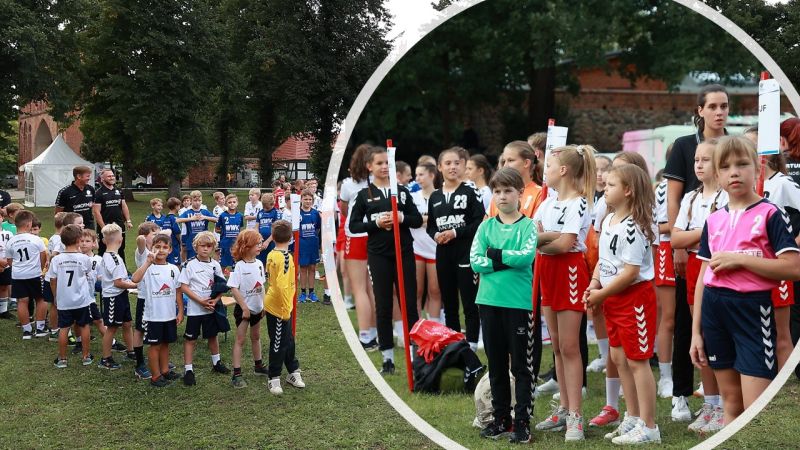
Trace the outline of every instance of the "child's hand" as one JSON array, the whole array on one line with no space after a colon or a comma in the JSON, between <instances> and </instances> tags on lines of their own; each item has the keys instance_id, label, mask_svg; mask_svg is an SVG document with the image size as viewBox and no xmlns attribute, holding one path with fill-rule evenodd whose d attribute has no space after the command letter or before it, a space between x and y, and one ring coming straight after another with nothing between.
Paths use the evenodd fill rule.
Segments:
<instances>
[{"instance_id":1,"label":"child's hand","mask_svg":"<svg viewBox=\"0 0 800 450\"><path fill-rule=\"evenodd\" d=\"M712 256L709 266L715 273L730 270L735 270L742 267L741 259L743 255L731 252L718 252Z\"/></svg>"},{"instance_id":2,"label":"child's hand","mask_svg":"<svg viewBox=\"0 0 800 450\"><path fill-rule=\"evenodd\" d=\"M147 257L147 261L149 264L153 264L155 259L155 255L151 252L152 253L149 253Z\"/></svg>"},{"instance_id":3,"label":"child's hand","mask_svg":"<svg viewBox=\"0 0 800 450\"><path fill-rule=\"evenodd\" d=\"M242 319L245 320L249 320L250 318L250 312L249 308L243 308L242 311Z\"/></svg>"},{"instance_id":4,"label":"child's hand","mask_svg":"<svg viewBox=\"0 0 800 450\"><path fill-rule=\"evenodd\" d=\"M184 317L183 313L179 313L177 316L176 321L177 325L180 325L183 321Z\"/></svg>"},{"instance_id":5,"label":"child's hand","mask_svg":"<svg viewBox=\"0 0 800 450\"><path fill-rule=\"evenodd\" d=\"M590 309L594 311L597 307L601 306L605 299L605 295L603 295L602 290L597 288L588 288L584 293L584 303L588 311Z\"/></svg>"},{"instance_id":6,"label":"child's hand","mask_svg":"<svg viewBox=\"0 0 800 450\"><path fill-rule=\"evenodd\" d=\"M544 232L544 228L541 221L537 221L536 220L535 225L536 223L537 233L542 233Z\"/></svg>"},{"instance_id":7,"label":"child's hand","mask_svg":"<svg viewBox=\"0 0 800 450\"><path fill-rule=\"evenodd\" d=\"M693 364L698 368L706 367L708 364L704 347L704 343L702 335L693 333L690 346L690 357Z\"/></svg>"},{"instance_id":8,"label":"child's hand","mask_svg":"<svg viewBox=\"0 0 800 450\"><path fill-rule=\"evenodd\" d=\"M201 302L201 303L206 310L210 310L210 311L214 310L215 303L213 299L209 298L205 300Z\"/></svg>"}]
</instances>

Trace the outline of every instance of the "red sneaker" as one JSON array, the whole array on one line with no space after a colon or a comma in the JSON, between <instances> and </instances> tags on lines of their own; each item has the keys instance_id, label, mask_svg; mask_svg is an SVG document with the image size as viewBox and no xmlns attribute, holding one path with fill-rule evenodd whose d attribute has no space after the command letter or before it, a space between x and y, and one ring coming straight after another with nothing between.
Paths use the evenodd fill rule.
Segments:
<instances>
[{"instance_id":1,"label":"red sneaker","mask_svg":"<svg viewBox=\"0 0 800 450\"><path fill-rule=\"evenodd\" d=\"M604 406L601 411L597 416L590 420L589 425L591 427L603 427L613 425L615 426L619 424L619 420L620 416L617 410L610 406Z\"/></svg>"}]
</instances>

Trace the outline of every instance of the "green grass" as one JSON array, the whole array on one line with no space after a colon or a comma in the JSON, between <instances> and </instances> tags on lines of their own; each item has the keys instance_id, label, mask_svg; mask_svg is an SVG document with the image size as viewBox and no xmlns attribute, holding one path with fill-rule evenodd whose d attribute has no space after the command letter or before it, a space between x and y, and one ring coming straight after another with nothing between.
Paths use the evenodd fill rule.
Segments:
<instances>
[{"instance_id":1,"label":"green grass","mask_svg":"<svg viewBox=\"0 0 800 450\"><path fill-rule=\"evenodd\" d=\"M4 414L0 424L0 448L123 447L154 448L431 448L433 444L404 421L383 399L360 370L341 333L332 308L314 303L299 306L297 350L307 388L302 391L284 384L285 394L279 397L269 394L264 378L253 376L249 341L244 349L243 372L250 386L242 390L233 390L229 376L211 374L208 349L201 340L194 362L198 385L189 389L179 384L157 390L133 379L133 363L123 363L123 370L111 372L93 366L81 367L79 357L70 355L68 369L54 369L52 363L56 353L56 344L37 339L23 342L12 320L0 321L0 380L0 405ZM129 203L135 224L147 214L148 203L142 201ZM46 222L43 237L52 235L52 209L33 209ZM182 339L171 347L171 361L182 368ZM229 365L233 336L229 333L227 342L221 342L223 360ZM266 357L267 334L262 331L262 343ZM128 267L134 267L132 252L127 252ZM96 357L99 352L99 341L94 341L92 349Z\"/></svg>"}]
</instances>

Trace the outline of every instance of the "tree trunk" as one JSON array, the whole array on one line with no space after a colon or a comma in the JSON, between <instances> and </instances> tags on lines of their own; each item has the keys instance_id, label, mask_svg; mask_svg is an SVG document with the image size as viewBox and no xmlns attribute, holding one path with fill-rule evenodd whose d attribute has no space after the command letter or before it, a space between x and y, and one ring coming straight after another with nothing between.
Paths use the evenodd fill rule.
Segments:
<instances>
[{"instance_id":1,"label":"tree trunk","mask_svg":"<svg viewBox=\"0 0 800 450\"><path fill-rule=\"evenodd\" d=\"M231 153L231 129L230 112L226 110L221 115L217 130L218 134L217 136L219 149L220 161L216 169L217 186L227 186L227 177L230 169Z\"/></svg>"},{"instance_id":2,"label":"tree trunk","mask_svg":"<svg viewBox=\"0 0 800 450\"><path fill-rule=\"evenodd\" d=\"M134 160L134 153L132 140L128 135L123 135L121 139L122 147L122 157L123 165L122 169L123 189L123 194L126 202L130 202L135 201L132 189L132 182L135 177Z\"/></svg>"},{"instance_id":3,"label":"tree trunk","mask_svg":"<svg viewBox=\"0 0 800 450\"><path fill-rule=\"evenodd\" d=\"M549 119L554 117L555 109L555 98L556 70L554 66L545 68L533 69L528 72L529 84L530 88L528 100L528 123L530 132L545 130Z\"/></svg>"},{"instance_id":4,"label":"tree trunk","mask_svg":"<svg viewBox=\"0 0 800 450\"><path fill-rule=\"evenodd\" d=\"M442 121L442 141L444 147L448 147L453 143L451 131L452 129L452 119L451 108L453 95L450 81L445 84L445 91L443 100L440 106L440 110ZM446 50L442 55L442 63L446 73L449 73L450 62L449 58L449 54Z\"/></svg>"},{"instance_id":5,"label":"tree trunk","mask_svg":"<svg viewBox=\"0 0 800 450\"><path fill-rule=\"evenodd\" d=\"M318 179L325 176L329 165L332 152L333 140L333 124L334 120L333 113L333 109L328 105L320 106L319 113L320 128L317 132L316 139L310 162L310 170Z\"/></svg>"},{"instance_id":6,"label":"tree trunk","mask_svg":"<svg viewBox=\"0 0 800 450\"><path fill-rule=\"evenodd\" d=\"M276 113L271 99L261 99L262 103L258 112L258 124L256 132L258 155L260 161L259 171L260 181L262 186L267 186L271 184L273 172L272 155L277 144L277 135Z\"/></svg>"},{"instance_id":7,"label":"tree trunk","mask_svg":"<svg viewBox=\"0 0 800 450\"><path fill-rule=\"evenodd\" d=\"M168 185L168 197L174 197L180 199L181 193L181 185L180 180L171 180Z\"/></svg>"}]
</instances>

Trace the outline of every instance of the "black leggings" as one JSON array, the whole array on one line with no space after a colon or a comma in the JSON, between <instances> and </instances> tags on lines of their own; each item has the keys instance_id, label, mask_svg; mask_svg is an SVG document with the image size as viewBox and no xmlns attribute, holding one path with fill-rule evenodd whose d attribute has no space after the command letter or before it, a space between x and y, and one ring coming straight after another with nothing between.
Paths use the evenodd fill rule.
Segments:
<instances>
[{"instance_id":1,"label":"black leggings","mask_svg":"<svg viewBox=\"0 0 800 450\"><path fill-rule=\"evenodd\" d=\"M269 337L269 364L268 366L269 378L275 378L280 376L282 368L284 364L289 375L299 369L299 363L295 355L295 341L292 333L291 316L288 320L283 320L267 312L266 315L267 328Z\"/></svg>"},{"instance_id":2,"label":"black leggings","mask_svg":"<svg viewBox=\"0 0 800 450\"><path fill-rule=\"evenodd\" d=\"M472 271L468 257L469 248L462 248L463 245L453 246L441 245L436 248L436 269L445 315L446 326L457 332L461 332L461 326L459 312L459 295L463 306L466 325L466 337L468 342L477 343L479 336L480 320L475 302L478 289L478 275Z\"/></svg>"},{"instance_id":3,"label":"black leggings","mask_svg":"<svg viewBox=\"0 0 800 450\"><path fill-rule=\"evenodd\" d=\"M394 255L379 255L368 252L368 266L375 296L376 316L379 350L388 350L394 347L392 328L393 298L394 288L397 284L397 275ZM409 332L418 319L418 314L416 306L416 267L413 252L409 251L403 253L402 260L404 274L405 294L407 304L406 315Z\"/></svg>"},{"instance_id":4,"label":"black leggings","mask_svg":"<svg viewBox=\"0 0 800 450\"><path fill-rule=\"evenodd\" d=\"M675 282L676 294L675 298L674 335L672 361L673 387L673 396L683 396L688 397L692 396L694 389L694 370L689 353L691 343L692 327L692 319L687 301L687 288L685 278L676 277Z\"/></svg>"}]
</instances>

